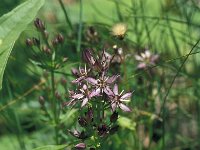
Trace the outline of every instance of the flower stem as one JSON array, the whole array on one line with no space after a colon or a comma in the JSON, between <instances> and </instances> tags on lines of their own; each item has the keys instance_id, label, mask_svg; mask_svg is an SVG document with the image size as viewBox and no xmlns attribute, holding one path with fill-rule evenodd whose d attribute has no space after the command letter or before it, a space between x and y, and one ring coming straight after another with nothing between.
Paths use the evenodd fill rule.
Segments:
<instances>
[{"instance_id":1,"label":"flower stem","mask_svg":"<svg viewBox=\"0 0 200 150\"><path fill-rule=\"evenodd\" d=\"M72 31L73 29L72 24L70 20L66 10L62 1L63 0L58 0L63 11L65 16L66 21L69 26Z\"/></svg>"},{"instance_id":2,"label":"flower stem","mask_svg":"<svg viewBox=\"0 0 200 150\"><path fill-rule=\"evenodd\" d=\"M53 111L55 126L55 136L56 144L59 144L58 139L58 126L57 128L58 125L57 112L56 108L57 110L57 105L55 95L55 82L54 71L52 68L51 73L51 79L52 93L52 102L51 100L52 104Z\"/></svg>"}]
</instances>

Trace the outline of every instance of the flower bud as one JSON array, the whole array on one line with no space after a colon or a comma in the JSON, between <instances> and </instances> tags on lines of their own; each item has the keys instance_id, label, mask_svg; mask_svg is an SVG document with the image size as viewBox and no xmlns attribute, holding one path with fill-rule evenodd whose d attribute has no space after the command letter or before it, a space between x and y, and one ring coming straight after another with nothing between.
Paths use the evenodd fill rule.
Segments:
<instances>
[{"instance_id":1,"label":"flower bud","mask_svg":"<svg viewBox=\"0 0 200 150\"><path fill-rule=\"evenodd\" d=\"M60 81L60 83L63 84L61 85L65 87L67 83L67 81L63 76Z\"/></svg>"},{"instance_id":2,"label":"flower bud","mask_svg":"<svg viewBox=\"0 0 200 150\"><path fill-rule=\"evenodd\" d=\"M83 127L87 126L87 122L85 118L83 117L79 117L78 120L79 125Z\"/></svg>"},{"instance_id":3,"label":"flower bud","mask_svg":"<svg viewBox=\"0 0 200 150\"><path fill-rule=\"evenodd\" d=\"M98 125L97 131L98 129L98 135L101 136L105 136L107 133L108 129L106 125L104 124L99 126Z\"/></svg>"},{"instance_id":4,"label":"flower bud","mask_svg":"<svg viewBox=\"0 0 200 150\"><path fill-rule=\"evenodd\" d=\"M34 22L35 27L40 31L44 31L45 29L44 23L38 18L36 18L36 20Z\"/></svg>"},{"instance_id":5,"label":"flower bud","mask_svg":"<svg viewBox=\"0 0 200 150\"><path fill-rule=\"evenodd\" d=\"M28 38L27 40L26 38L26 45L31 47L32 45L33 47L33 43L34 44L32 40Z\"/></svg>"},{"instance_id":6,"label":"flower bud","mask_svg":"<svg viewBox=\"0 0 200 150\"><path fill-rule=\"evenodd\" d=\"M92 108L89 108L86 114L86 118L87 122L92 122L93 120L93 115L94 117Z\"/></svg>"},{"instance_id":7,"label":"flower bud","mask_svg":"<svg viewBox=\"0 0 200 150\"><path fill-rule=\"evenodd\" d=\"M59 92L57 90L55 93L55 96L58 100L61 99L61 96Z\"/></svg>"},{"instance_id":8,"label":"flower bud","mask_svg":"<svg viewBox=\"0 0 200 150\"><path fill-rule=\"evenodd\" d=\"M110 117L110 122L115 123L117 121L118 117L118 113L115 111Z\"/></svg>"},{"instance_id":9,"label":"flower bud","mask_svg":"<svg viewBox=\"0 0 200 150\"><path fill-rule=\"evenodd\" d=\"M47 54L51 54L51 49L46 46L43 46L42 48L43 52Z\"/></svg>"},{"instance_id":10,"label":"flower bud","mask_svg":"<svg viewBox=\"0 0 200 150\"><path fill-rule=\"evenodd\" d=\"M39 99L38 100L41 106L44 106L45 102L45 100L43 96L39 96Z\"/></svg>"},{"instance_id":11,"label":"flower bud","mask_svg":"<svg viewBox=\"0 0 200 150\"><path fill-rule=\"evenodd\" d=\"M45 38L48 39L49 35L49 32L48 34L47 29L46 31L45 29L43 33Z\"/></svg>"},{"instance_id":12,"label":"flower bud","mask_svg":"<svg viewBox=\"0 0 200 150\"><path fill-rule=\"evenodd\" d=\"M75 144L75 148L78 150L82 150L86 149L86 144L84 143L80 143L76 145Z\"/></svg>"},{"instance_id":13,"label":"flower bud","mask_svg":"<svg viewBox=\"0 0 200 150\"><path fill-rule=\"evenodd\" d=\"M118 124L117 126L112 127L109 131L109 132L111 135L117 132L119 128Z\"/></svg>"},{"instance_id":14,"label":"flower bud","mask_svg":"<svg viewBox=\"0 0 200 150\"><path fill-rule=\"evenodd\" d=\"M96 62L94 58L91 50L89 49L85 49L82 54L83 60L90 65L93 66L95 63Z\"/></svg>"},{"instance_id":15,"label":"flower bud","mask_svg":"<svg viewBox=\"0 0 200 150\"><path fill-rule=\"evenodd\" d=\"M54 47L58 45L59 42L57 38L55 38L52 40L52 44Z\"/></svg>"},{"instance_id":16,"label":"flower bud","mask_svg":"<svg viewBox=\"0 0 200 150\"><path fill-rule=\"evenodd\" d=\"M59 33L56 38L57 38L57 39L59 43L63 43L64 42L64 38L62 34Z\"/></svg>"},{"instance_id":17,"label":"flower bud","mask_svg":"<svg viewBox=\"0 0 200 150\"><path fill-rule=\"evenodd\" d=\"M63 63L67 61L69 59L66 57L64 57L62 61Z\"/></svg>"},{"instance_id":18,"label":"flower bud","mask_svg":"<svg viewBox=\"0 0 200 150\"><path fill-rule=\"evenodd\" d=\"M38 39L34 37L32 39L33 43L35 46L39 46L40 44L40 43L39 39Z\"/></svg>"}]
</instances>

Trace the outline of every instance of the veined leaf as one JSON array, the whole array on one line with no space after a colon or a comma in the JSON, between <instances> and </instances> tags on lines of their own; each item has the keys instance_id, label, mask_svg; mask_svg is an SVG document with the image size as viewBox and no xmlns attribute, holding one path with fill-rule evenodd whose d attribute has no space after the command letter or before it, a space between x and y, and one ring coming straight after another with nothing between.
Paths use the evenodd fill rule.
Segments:
<instances>
[{"instance_id":1,"label":"veined leaf","mask_svg":"<svg viewBox=\"0 0 200 150\"><path fill-rule=\"evenodd\" d=\"M4 15L0 18L0 90L2 87L2 83L4 71L10 54L14 45L15 41L17 40L19 36L26 28L29 23L33 20L36 15L38 11L43 5L45 1L46 0L28 0L17 7L10 12Z\"/></svg>"}]
</instances>

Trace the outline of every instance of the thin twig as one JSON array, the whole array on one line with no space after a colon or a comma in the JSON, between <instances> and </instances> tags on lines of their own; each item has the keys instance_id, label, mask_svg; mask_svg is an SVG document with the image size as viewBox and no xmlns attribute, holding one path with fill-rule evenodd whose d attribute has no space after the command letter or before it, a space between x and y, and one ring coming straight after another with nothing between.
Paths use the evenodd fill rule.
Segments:
<instances>
[{"instance_id":1,"label":"thin twig","mask_svg":"<svg viewBox=\"0 0 200 150\"><path fill-rule=\"evenodd\" d=\"M5 105L1 107L0 108L0 112L7 108L8 107L14 104L22 99L27 96L35 90L38 90L40 86L46 82L46 80L42 79L41 80L38 84L33 86L32 88L27 91L22 95L16 98L17 99L10 100L10 102Z\"/></svg>"},{"instance_id":2,"label":"thin twig","mask_svg":"<svg viewBox=\"0 0 200 150\"><path fill-rule=\"evenodd\" d=\"M66 21L69 26L72 31L73 29L73 27L68 15L63 3L62 0L58 0L63 11L65 16Z\"/></svg>"}]
</instances>

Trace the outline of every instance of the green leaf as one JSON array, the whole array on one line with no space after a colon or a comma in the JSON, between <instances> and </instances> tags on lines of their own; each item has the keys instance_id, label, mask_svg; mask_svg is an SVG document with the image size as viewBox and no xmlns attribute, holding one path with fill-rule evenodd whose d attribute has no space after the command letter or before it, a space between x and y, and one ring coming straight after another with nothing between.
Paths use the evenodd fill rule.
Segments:
<instances>
[{"instance_id":1,"label":"green leaf","mask_svg":"<svg viewBox=\"0 0 200 150\"><path fill-rule=\"evenodd\" d=\"M69 145L47 145L45 146L39 147L32 150L59 150L63 149Z\"/></svg>"},{"instance_id":2,"label":"green leaf","mask_svg":"<svg viewBox=\"0 0 200 150\"><path fill-rule=\"evenodd\" d=\"M136 126L136 122L135 122L130 119L129 118L120 116L118 120L118 122L120 126L134 131Z\"/></svg>"},{"instance_id":3,"label":"green leaf","mask_svg":"<svg viewBox=\"0 0 200 150\"><path fill-rule=\"evenodd\" d=\"M40 8L42 7L45 1L46 0L28 0L17 7L10 12L4 15L0 18L0 90L2 87L2 83L4 71L10 54L11 52L15 42L23 31L25 30L27 26L35 17Z\"/></svg>"}]
</instances>

